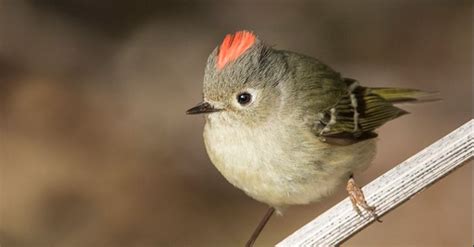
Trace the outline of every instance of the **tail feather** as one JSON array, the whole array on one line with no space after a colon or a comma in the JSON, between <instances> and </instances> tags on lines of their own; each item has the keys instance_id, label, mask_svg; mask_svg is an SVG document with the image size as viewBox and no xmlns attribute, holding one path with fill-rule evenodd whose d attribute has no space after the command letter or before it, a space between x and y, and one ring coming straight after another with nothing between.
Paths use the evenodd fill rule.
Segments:
<instances>
[{"instance_id":1,"label":"tail feather","mask_svg":"<svg viewBox=\"0 0 474 247\"><path fill-rule=\"evenodd\" d=\"M420 90L415 89L399 88L368 88L370 92L378 95L388 101L395 104L402 103L417 103L424 102L437 101L441 98L437 98L438 92L428 92Z\"/></svg>"}]
</instances>

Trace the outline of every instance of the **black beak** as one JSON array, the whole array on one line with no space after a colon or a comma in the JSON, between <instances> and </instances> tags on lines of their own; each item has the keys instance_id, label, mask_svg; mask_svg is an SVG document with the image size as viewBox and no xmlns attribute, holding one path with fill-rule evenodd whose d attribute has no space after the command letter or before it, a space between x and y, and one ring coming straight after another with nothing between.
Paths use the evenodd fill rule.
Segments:
<instances>
[{"instance_id":1,"label":"black beak","mask_svg":"<svg viewBox=\"0 0 474 247\"><path fill-rule=\"evenodd\" d=\"M217 109L213 107L213 106L206 102L201 102L196 106L186 111L186 114L199 114L216 112L221 111L221 109Z\"/></svg>"}]
</instances>

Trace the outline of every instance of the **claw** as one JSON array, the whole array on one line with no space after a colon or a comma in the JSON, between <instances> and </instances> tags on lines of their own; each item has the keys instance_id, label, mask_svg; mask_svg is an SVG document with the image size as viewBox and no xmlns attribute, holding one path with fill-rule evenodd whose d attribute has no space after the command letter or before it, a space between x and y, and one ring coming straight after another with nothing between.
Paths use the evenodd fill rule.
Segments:
<instances>
[{"instance_id":1,"label":"claw","mask_svg":"<svg viewBox=\"0 0 474 247\"><path fill-rule=\"evenodd\" d=\"M368 205L365 199L365 197L362 190L359 188L355 182L354 178L351 176L348 181L346 189L348 193L354 209L358 215L362 217L363 216L361 211L360 208L364 209L366 211L371 214L374 219L378 222L382 222L379 218L379 217L376 213L376 208L373 206Z\"/></svg>"}]
</instances>

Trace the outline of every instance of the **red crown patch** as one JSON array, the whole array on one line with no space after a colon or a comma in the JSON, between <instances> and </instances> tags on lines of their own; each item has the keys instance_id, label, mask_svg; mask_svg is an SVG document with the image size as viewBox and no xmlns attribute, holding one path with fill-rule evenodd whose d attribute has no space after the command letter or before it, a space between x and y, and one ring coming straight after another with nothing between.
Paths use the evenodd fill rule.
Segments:
<instances>
[{"instance_id":1,"label":"red crown patch","mask_svg":"<svg viewBox=\"0 0 474 247\"><path fill-rule=\"evenodd\" d=\"M221 69L228 63L235 60L255 43L256 38L254 34L248 31L240 31L233 34L227 34L224 39L221 45L220 45L218 57L216 65L218 69Z\"/></svg>"}]
</instances>

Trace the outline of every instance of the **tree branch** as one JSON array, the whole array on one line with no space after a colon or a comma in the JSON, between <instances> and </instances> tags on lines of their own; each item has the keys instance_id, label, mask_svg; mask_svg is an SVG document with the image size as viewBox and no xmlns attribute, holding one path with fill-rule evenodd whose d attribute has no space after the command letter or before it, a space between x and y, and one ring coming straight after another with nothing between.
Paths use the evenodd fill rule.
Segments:
<instances>
[{"instance_id":1,"label":"tree branch","mask_svg":"<svg viewBox=\"0 0 474 247\"><path fill-rule=\"evenodd\" d=\"M403 203L409 200L428 187L460 166L466 161L472 158L473 140L472 142L474 120L470 120L462 126L387 172L370 183L363 188L368 204L376 206L376 212L380 217ZM353 209L350 200L347 198L342 201L319 216L277 244L278 247L295 246L332 246L339 245L373 222L375 220L367 212L363 212L364 217L360 217Z\"/></svg>"}]
</instances>

